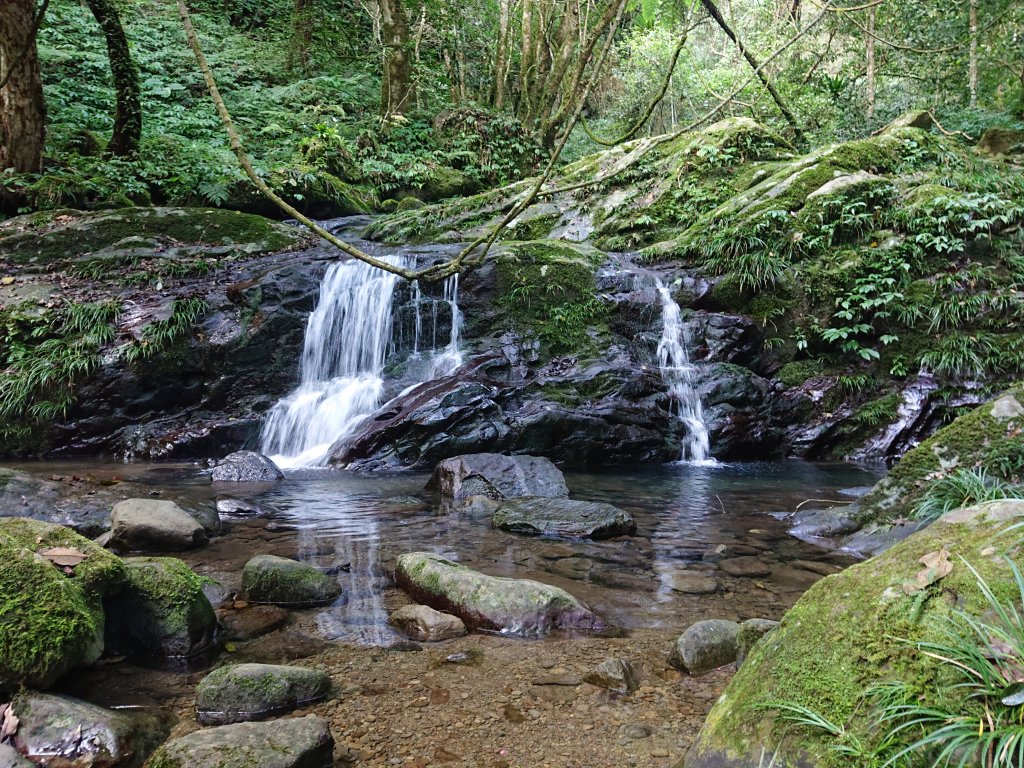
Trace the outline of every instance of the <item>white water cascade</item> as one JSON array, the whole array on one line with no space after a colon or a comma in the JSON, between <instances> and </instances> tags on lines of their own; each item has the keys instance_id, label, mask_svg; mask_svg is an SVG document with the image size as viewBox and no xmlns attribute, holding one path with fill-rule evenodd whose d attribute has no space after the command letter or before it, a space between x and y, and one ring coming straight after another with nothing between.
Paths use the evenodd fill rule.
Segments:
<instances>
[{"instance_id":1,"label":"white water cascade","mask_svg":"<svg viewBox=\"0 0 1024 768\"><path fill-rule=\"evenodd\" d=\"M357 261L332 264L322 282L318 304L308 319L300 365L300 385L273 407L266 417L261 436L261 451L285 469L324 466L333 443L353 433L360 423L380 405L384 389L383 371L392 345L393 303L399 277ZM445 282L443 303L451 307L452 321L449 343L439 352L431 342L427 379L449 374L463 362L459 349L461 318L457 303L458 275ZM423 298L418 287L414 284L415 335L412 354L415 359L421 355L423 324L421 314L428 304L432 322L432 334L436 334L438 301ZM382 257L390 263L407 268L414 266L414 257L401 255Z\"/></svg>"},{"instance_id":2,"label":"white water cascade","mask_svg":"<svg viewBox=\"0 0 1024 768\"><path fill-rule=\"evenodd\" d=\"M694 376L695 370L689 359L687 351L691 341L686 326L682 321L680 308L673 299L668 288L657 278L656 287L661 300L663 325L662 336L657 349L661 375L668 384L673 413L686 427L681 461L695 463L714 463L714 459L710 458L709 434L704 420L702 403L695 387Z\"/></svg>"}]
</instances>

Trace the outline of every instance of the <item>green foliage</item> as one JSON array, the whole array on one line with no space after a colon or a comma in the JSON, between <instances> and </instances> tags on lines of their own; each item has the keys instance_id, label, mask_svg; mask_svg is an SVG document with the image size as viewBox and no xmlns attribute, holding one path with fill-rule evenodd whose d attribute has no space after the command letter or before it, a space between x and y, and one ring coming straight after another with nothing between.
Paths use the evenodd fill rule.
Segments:
<instances>
[{"instance_id":1,"label":"green foliage","mask_svg":"<svg viewBox=\"0 0 1024 768\"><path fill-rule=\"evenodd\" d=\"M925 493L917 502L914 512L918 519L930 521L952 510L974 505L982 502L1006 499L1024 499L1024 486L1013 484L996 477L990 476L984 467L962 468L933 480L928 485Z\"/></svg>"},{"instance_id":2,"label":"green foliage","mask_svg":"<svg viewBox=\"0 0 1024 768\"><path fill-rule=\"evenodd\" d=\"M173 300L169 317L163 320L153 321L142 328L141 340L135 340L119 348L119 352L127 362L132 363L152 357L168 349L191 335L198 321L207 313L209 306L205 299L198 297L188 297Z\"/></svg>"}]
</instances>

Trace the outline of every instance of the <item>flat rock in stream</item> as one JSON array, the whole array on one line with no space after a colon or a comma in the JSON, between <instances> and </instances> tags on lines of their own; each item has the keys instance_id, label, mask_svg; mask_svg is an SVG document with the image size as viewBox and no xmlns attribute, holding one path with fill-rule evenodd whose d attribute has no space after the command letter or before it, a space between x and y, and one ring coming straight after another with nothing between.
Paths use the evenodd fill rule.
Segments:
<instances>
[{"instance_id":1,"label":"flat rock in stream","mask_svg":"<svg viewBox=\"0 0 1024 768\"><path fill-rule=\"evenodd\" d=\"M219 725L264 719L293 710L304 705L324 698L330 690L331 681L327 673L319 670L296 666L245 663L222 667L207 675L198 685L196 695L197 720L204 725Z\"/></svg>"},{"instance_id":2,"label":"flat rock in stream","mask_svg":"<svg viewBox=\"0 0 1024 768\"><path fill-rule=\"evenodd\" d=\"M257 452L242 450L230 454L214 467L211 479L215 482L233 482L258 483L275 482L284 479L284 474L271 459Z\"/></svg>"},{"instance_id":3,"label":"flat rock in stream","mask_svg":"<svg viewBox=\"0 0 1024 768\"><path fill-rule=\"evenodd\" d=\"M511 634L533 636L546 634L557 629L602 630L606 625L588 607L564 590L535 581L488 576L429 552L403 554L397 558L395 576L400 586L416 599L437 609L457 615L469 628L491 630Z\"/></svg>"},{"instance_id":4,"label":"flat rock in stream","mask_svg":"<svg viewBox=\"0 0 1024 768\"><path fill-rule=\"evenodd\" d=\"M478 453L452 457L438 463L427 486L428 490L436 491L442 498L456 502L478 496L482 496L497 500L525 497L544 497L563 498L568 496L568 489L561 471L547 458L521 455L510 456L494 453Z\"/></svg>"},{"instance_id":5,"label":"flat rock in stream","mask_svg":"<svg viewBox=\"0 0 1024 768\"><path fill-rule=\"evenodd\" d=\"M172 501L148 499L128 499L114 504L111 515L111 547L132 551L182 551L203 545L207 540L203 525Z\"/></svg>"},{"instance_id":6,"label":"flat rock in stream","mask_svg":"<svg viewBox=\"0 0 1024 768\"><path fill-rule=\"evenodd\" d=\"M529 497L513 499L502 502L492 518L492 526L510 532L533 536L537 535L599 539L636 534L636 524L630 514L610 504L557 498Z\"/></svg>"},{"instance_id":7,"label":"flat rock in stream","mask_svg":"<svg viewBox=\"0 0 1024 768\"><path fill-rule=\"evenodd\" d=\"M227 725L203 729L170 741L159 748L148 763L153 768L283 768L328 768L333 765L333 740L328 721L320 717L311 715L306 717L255 723L251 722Z\"/></svg>"}]
</instances>

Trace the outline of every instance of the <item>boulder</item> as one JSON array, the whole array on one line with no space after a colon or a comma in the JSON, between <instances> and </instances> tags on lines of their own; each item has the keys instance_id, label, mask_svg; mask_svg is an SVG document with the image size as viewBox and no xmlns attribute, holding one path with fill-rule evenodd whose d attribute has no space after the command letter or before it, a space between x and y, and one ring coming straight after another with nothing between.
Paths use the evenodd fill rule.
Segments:
<instances>
[{"instance_id":1,"label":"boulder","mask_svg":"<svg viewBox=\"0 0 1024 768\"><path fill-rule=\"evenodd\" d=\"M111 533L110 546L130 551L181 551L201 546L207 539L203 526L193 517L172 501L147 499L128 499L114 504L111 516Z\"/></svg>"},{"instance_id":2,"label":"boulder","mask_svg":"<svg viewBox=\"0 0 1024 768\"><path fill-rule=\"evenodd\" d=\"M232 453L215 466L212 472L212 481L217 482L275 482L284 479L284 474L271 459L257 452L244 450Z\"/></svg>"},{"instance_id":3,"label":"boulder","mask_svg":"<svg viewBox=\"0 0 1024 768\"><path fill-rule=\"evenodd\" d=\"M203 653L212 647L217 624L213 609L204 591L205 579L195 573L181 560L161 557L145 558L126 558L127 582L120 592L107 598L105 604L107 619L106 635L108 651L146 659L188 659Z\"/></svg>"},{"instance_id":4,"label":"boulder","mask_svg":"<svg viewBox=\"0 0 1024 768\"><path fill-rule=\"evenodd\" d=\"M568 496L568 489L561 471L548 459L534 456L507 456L495 453L479 453L453 457L438 463L426 488L436 492L444 499L456 502L476 496L484 496L499 500L530 496L559 498Z\"/></svg>"},{"instance_id":5,"label":"boulder","mask_svg":"<svg viewBox=\"0 0 1024 768\"><path fill-rule=\"evenodd\" d=\"M465 625L457 616L437 611L425 605L408 605L398 609L389 615L389 622L401 632L412 640L428 642L445 640L463 636L467 633Z\"/></svg>"},{"instance_id":6,"label":"boulder","mask_svg":"<svg viewBox=\"0 0 1024 768\"><path fill-rule=\"evenodd\" d=\"M310 565L289 559L270 555L259 555L249 560L244 567L242 577L242 588L251 602L272 604L292 608L317 606L330 604L342 594L342 589L337 580L321 572Z\"/></svg>"},{"instance_id":7,"label":"boulder","mask_svg":"<svg viewBox=\"0 0 1024 768\"><path fill-rule=\"evenodd\" d=\"M0 639L0 692L24 686L46 688L72 668L96 662L103 650L104 622L102 603L103 596L119 588L125 578L125 569L120 559L66 528L25 518L2 518L0 524Z\"/></svg>"},{"instance_id":8,"label":"boulder","mask_svg":"<svg viewBox=\"0 0 1024 768\"><path fill-rule=\"evenodd\" d=\"M240 723L203 729L167 742L156 751L148 763L149 768L278 768L330 768L333 764L333 740L327 719L310 715L305 717L257 723Z\"/></svg>"},{"instance_id":9,"label":"boulder","mask_svg":"<svg viewBox=\"0 0 1024 768\"><path fill-rule=\"evenodd\" d=\"M635 690L640 687L639 675L633 664L628 659L612 658L603 662L585 677L585 681L593 685L621 693L627 693Z\"/></svg>"},{"instance_id":10,"label":"boulder","mask_svg":"<svg viewBox=\"0 0 1024 768\"><path fill-rule=\"evenodd\" d=\"M738 623L726 620L705 620L693 624L683 632L675 642L668 661L671 665L691 675L698 676L735 661L738 653L738 636L741 628Z\"/></svg>"},{"instance_id":11,"label":"boulder","mask_svg":"<svg viewBox=\"0 0 1024 768\"><path fill-rule=\"evenodd\" d=\"M939 661L920 644L949 643L951 623L958 615L991 622L995 617L972 568L986 581L993 594L1007 600L1019 601L1019 589L1004 554L1020 555L1020 532L1009 528L1024 521L1024 501L1001 501L953 511L877 556L824 578L811 587L784 616L779 626L754 645L713 709L685 761L686 768L755 768L766 764L823 766L834 764L834 737L818 729L799 728L778 714L777 703L809 708L848 732L847 738L871 745L880 736L868 691L897 679L908 686L907 698L921 705L961 712L967 707L951 666ZM944 561L951 569L937 567Z\"/></svg>"},{"instance_id":12,"label":"boulder","mask_svg":"<svg viewBox=\"0 0 1024 768\"><path fill-rule=\"evenodd\" d=\"M488 576L432 553L420 552L401 555L397 558L395 576L400 586L416 599L437 609L457 615L469 628L491 630L509 634L533 636L546 634L557 629L602 630L606 625L587 606L565 591L536 581Z\"/></svg>"},{"instance_id":13,"label":"boulder","mask_svg":"<svg viewBox=\"0 0 1024 768\"><path fill-rule=\"evenodd\" d=\"M17 750L36 764L47 765L59 756L62 765L124 766L130 768L140 766L148 753L155 745L150 742L156 734L144 732L153 724L143 722L125 713L113 711L71 697L27 691L16 696L10 706L19 723L13 742Z\"/></svg>"},{"instance_id":14,"label":"boulder","mask_svg":"<svg viewBox=\"0 0 1024 768\"><path fill-rule=\"evenodd\" d=\"M760 639L780 625L778 621L759 618L751 618L740 623L740 627L737 639L737 657L736 662L738 667L749 654L751 650Z\"/></svg>"},{"instance_id":15,"label":"boulder","mask_svg":"<svg viewBox=\"0 0 1024 768\"><path fill-rule=\"evenodd\" d=\"M977 146L980 151L995 155L1016 154L1024 152L1024 130L1001 127L985 129L980 139Z\"/></svg>"},{"instance_id":16,"label":"boulder","mask_svg":"<svg viewBox=\"0 0 1024 768\"><path fill-rule=\"evenodd\" d=\"M196 693L197 720L204 725L218 725L263 719L286 712L324 698L330 690L331 682L329 675L324 671L294 666L244 663L222 667L209 674L199 683Z\"/></svg>"},{"instance_id":17,"label":"boulder","mask_svg":"<svg viewBox=\"0 0 1024 768\"><path fill-rule=\"evenodd\" d=\"M636 534L636 524L630 514L610 504L557 498L544 498L528 497L503 501L492 518L492 527L516 533L533 536L537 535L599 539Z\"/></svg>"}]
</instances>

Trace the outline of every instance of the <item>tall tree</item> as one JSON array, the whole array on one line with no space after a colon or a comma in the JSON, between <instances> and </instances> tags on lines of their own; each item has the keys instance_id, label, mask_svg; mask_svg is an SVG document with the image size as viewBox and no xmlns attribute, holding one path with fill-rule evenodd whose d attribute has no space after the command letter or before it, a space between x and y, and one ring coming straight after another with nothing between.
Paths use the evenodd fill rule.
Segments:
<instances>
[{"instance_id":1,"label":"tall tree","mask_svg":"<svg viewBox=\"0 0 1024 768\"><path fill-rule=\"evenodd\" d=\"M37 13L34 0L1 0L0 5L0 170L9 169L23 173L37 172L41 169L45 135L46 113L36 41L36 31L43 12Z\"/></svg>"},{"instance_id":2,"label":"tall tree","mask_svg":"<svg viewBox=\"0 0 1024 768\"><path fill-rule=\"evenodd\" d=\"M290 71L297 66L303 72L307 74L310 70L310 51L313 39L313 0L294 0L292 19L292 40L288 53L286 66Z\"/></svg>"},{"instance_id":3,"label":"tall tree","mask_svg":"<svg viewBox=\"0 0 1024 768\"><path fill-rule=\"evenodd\" d=\"M411 41L408 20L402 0L378 0L383 51L383 64L381 98L381 117L386 118L402 114L414 103L415 95L410 47Z\"/></svg>"},{"instance_id":4,"label":"tall tree","mask_svg":"<svg viewBox=\"0 0 1024 768\"><path fill-rule=\"evenodd\" d=\"M868 10L866 41L866 80L867 102L867 120L874 120L876 109L876 64L875 55L876 51L875 40L876 16L876 7L872 6Z\"/></svg>"},{"instance_id":5,"label":"tall tree","mask_svg":"<svg viewBox=\"0 0 1024 768\"><path fill-rule=\"evenodd\" d=\"M137 152L142 131L142 114L139 72L131 54L127 38L118 12L113 0L85 0L105 35L109 62L116 93L116 103L113 132L107 151L116 156L127 156Z\"/></svg>"}]
</instances>

